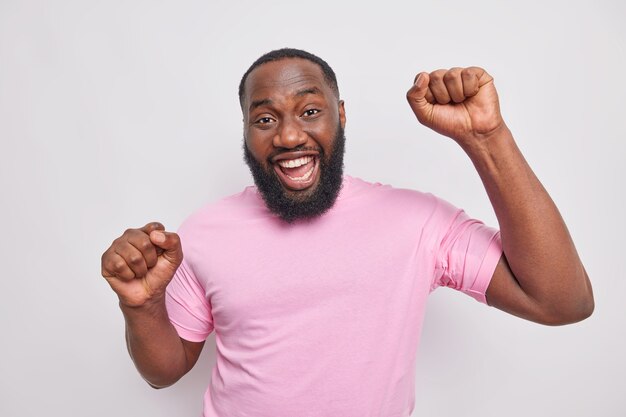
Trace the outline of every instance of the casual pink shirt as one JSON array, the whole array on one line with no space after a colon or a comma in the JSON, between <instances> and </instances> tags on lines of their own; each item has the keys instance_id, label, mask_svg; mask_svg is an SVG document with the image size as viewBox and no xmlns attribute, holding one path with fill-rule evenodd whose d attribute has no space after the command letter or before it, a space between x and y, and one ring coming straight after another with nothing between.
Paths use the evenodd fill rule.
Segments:
<instances>
[{"instance_id":1,"label":"casual pink shirt","mask_svg":"<svg viewBox=\"0 0 626 417\"><path fill-rule=\"evenodd\" d=\"M180 229L185 259L167 289L167 308L173 325L183 339L201 342L215 329L217 358L204 399L204 417L408 417L414 407L415 362L427 297L438 285L456 288L485 303L485 292L502 252L499 233L435 196L345 177L341 193L332 209L317 219L287 224L269 213L255 186L201 209L186 220Z\"/></svg>"}]
</instances>

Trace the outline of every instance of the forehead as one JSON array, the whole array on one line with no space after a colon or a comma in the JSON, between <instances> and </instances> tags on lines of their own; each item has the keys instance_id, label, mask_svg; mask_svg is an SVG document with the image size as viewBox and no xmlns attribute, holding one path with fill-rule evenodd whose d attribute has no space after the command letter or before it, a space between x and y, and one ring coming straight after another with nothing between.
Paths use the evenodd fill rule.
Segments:
<instances>
[{"instance_id":1,"label":"forehead","mask_svg":"<svg viewBox=\"0 0 626 417\"><path fill-rule=\"evenodd\" d=\"M299 58L285 58L277 61L273 61L263 64L256 68L249 74L245 84L245 103L249 104L252 100L256 100L268 98L278 95L286 95L293 94L303 88L316 87L322 91L324 95L333 94L324 77L322 70L317 64L307 60Z\"/></svg>"}]
</instances>

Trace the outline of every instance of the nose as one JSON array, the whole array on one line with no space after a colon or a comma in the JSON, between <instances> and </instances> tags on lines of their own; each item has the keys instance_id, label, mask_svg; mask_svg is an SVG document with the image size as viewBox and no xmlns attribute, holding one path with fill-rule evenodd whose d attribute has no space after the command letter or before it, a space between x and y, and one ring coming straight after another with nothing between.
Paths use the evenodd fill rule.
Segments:
<instances>
[{"instance_id":1,"label":"nose","mask_svg":"<svg viewBox=\"0 0 626 417\"><path fill-rule=\"evenodd\" d=\"M297 121L294 120L284 119L281 124L276 135L274 136L273 145L278 148L283 148L292 149L304 144L308 138Z\"/></svg>"}]
</instances>

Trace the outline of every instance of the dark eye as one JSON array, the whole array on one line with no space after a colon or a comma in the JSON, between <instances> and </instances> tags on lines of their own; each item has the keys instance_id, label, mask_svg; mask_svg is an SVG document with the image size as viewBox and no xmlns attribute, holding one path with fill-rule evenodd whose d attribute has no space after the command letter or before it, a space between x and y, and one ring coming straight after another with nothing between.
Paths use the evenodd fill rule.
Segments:
<instances>
[{"instance_id":1,"label":"dark eye","mask_svg":"<svg viewBox=\"0 0 626 417\"><path fill-rule=\"evenodd\" d=\"M259 119L254 123L259 124L266 124L271 123L272 119L269 117L263 117Z\"/></svg>"},{"instance_id":2,"label":"dark eye","mask_svg":"<svg viewBox=\"0 0 626 417\"><path fill-rule=\"evenodd\" d=\"M303 114L303 117L308 117L316 115L320 111L317 109L308 109L310 110L306 110Z\"/></svg>"}]
</instances>

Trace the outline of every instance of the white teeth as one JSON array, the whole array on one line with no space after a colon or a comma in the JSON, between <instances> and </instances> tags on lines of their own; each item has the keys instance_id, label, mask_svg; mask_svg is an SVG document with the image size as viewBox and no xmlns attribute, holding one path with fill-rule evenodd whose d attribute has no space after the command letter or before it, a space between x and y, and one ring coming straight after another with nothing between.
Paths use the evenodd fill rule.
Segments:
<instances>
[{"instance_id":1,"label":"white teeth","mask_svg":"<svg viewBox=\"0 0 626 417\"><path fill-rule=\"evenodd\" d=\"M313 156L306 156L300 158L289 160L282 160L277 163L282 167L287 168L295 168L307 164L313 160Z\"/></svg>"},{"instance_id":2,"label":"white teeth","mask_svg":"<svg viewBox=\"0 0 626 417\"><path fill-rule=\"evenodd\" d=\"M288 175L286 176L288 177L292 180L297 181L305 181L309 179L313 172L314 167L311 167L303 176L299 177L292 177Z\"/></svg>"}]
</instances>

